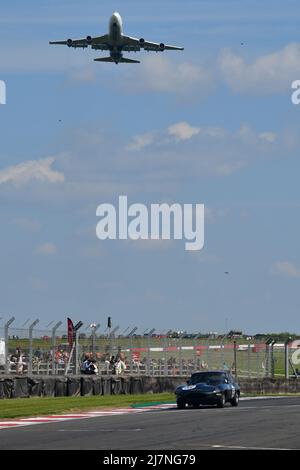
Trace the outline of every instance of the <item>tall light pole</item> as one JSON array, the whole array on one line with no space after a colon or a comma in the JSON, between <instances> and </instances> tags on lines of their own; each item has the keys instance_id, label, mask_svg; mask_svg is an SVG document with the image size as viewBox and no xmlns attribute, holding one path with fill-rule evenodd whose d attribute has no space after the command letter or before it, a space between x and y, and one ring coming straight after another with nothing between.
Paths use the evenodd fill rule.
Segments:
<instances>
[{"instance_id":1,"label":"tall light pole","mask_svg":"<svg viewBox=\"0 0 300 470\"><path fill-rule=\"evenodd\" d=\"M95 347L96 331L100 328L100 324L93 323L89 325L92 330L92 349L93 359L95 355Z\"/></svg>"}]
</instances>

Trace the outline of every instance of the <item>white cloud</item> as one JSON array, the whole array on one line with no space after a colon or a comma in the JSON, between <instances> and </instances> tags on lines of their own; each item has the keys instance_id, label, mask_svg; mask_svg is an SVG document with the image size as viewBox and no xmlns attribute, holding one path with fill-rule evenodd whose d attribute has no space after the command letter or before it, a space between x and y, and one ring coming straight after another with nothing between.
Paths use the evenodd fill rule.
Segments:
<instances>
[{"instance_id":1,"label":"white cloud","mask_svg":"<svg viewBox=\"0 0 300 470\"><path fill-rule=\"evenodd\" d=\"M201 128L192 127L189 123L185 122L178 122L168 127L168 128L164 133L173 138L178 142L190 139L201 132ZM134 136L132 143L127 146L127 150L140 151L149 146L156 143L160 145L164 143L161 138L162 136L157 132L153 132L151 133L147 133Z\"/></svg>"},{"instance_id":2,"label":"white cloud","mask_svg":"<svg viewBox=\"0 0 300 470\"><path fill-rule=\"evenodd\" d=\"M201 96L202 92L204 94L212 88L213 79L212 74L209 68L186 62L176 62L164 56L155 55L142 58L142 63L135 72L131 69L128 73L128 80L125 81L125 87L131 91L149 91L169 93L176 93L182 95L194 94L197 89L197 97Z\"/></svg>"},{"instance_id":3,"label":"white cloud","mask_svg":"<svg viewBox=\"0 0 300 470\"><path fill-rule=\"evenodd\" d=\"M22 217L15 219L13 222L17 225L24 230L32 232L38 232L41 228L41 224L39 221L23 217Z\"/></svg>"},{"instance_id":4,"label":"white cloud","mask_svg":"<svg viewBox=\"0 0 300 470\"><path fill-rule=\"evenodd\" d=\"M164 128L150 129L129 141L121 138L116 142L109 128L99 133L99 125L95 124L92 129L69 133L67 140L69 144L65 151L49 159L27 162L15 167L8 168L0 172L0 196L9 199L22 198L42 204L61 205L88 202L93 212L94 205L115 197L116 193L129 195L157 193L160 197L173 199L174 192L179 190L186 178L193 180L219 176L224 177L260 160L294 152L285 141L282 134L275 134L268 129L255 130L246 124L235 130L229 130L225 128L198 126L194 123L174 121ZM65 184L50 185L43 182L63 182L66 174ZM19 183L33 180L30 185L22 185ZM59 172L53 170L54 163L59 167ZM9 181L20 184L2 184Z\"/></svg>"},{"instance_id":5,"label":"white cloud","mask_svg":"<svg viewBox=\"0 0 300 470\"><path fill-rule=\"evenodd\" d=\"M284 277L293 278L300 278L300 269L293 264L293 263L286 261L281 261L283 262L278 262L274 264L271 268L271 272L274 274Z\"/></svg>"},{"instance_id":6,"label":"white cloud","mask_svg":"<svg viewBox=\"0 0 300 470\"><path fill-rule=\"evenodd\" d=\"M167 131L169 135L175 137L178 141L191 139L192 137L199 134L201 130L200 128L193 127L189 124L186 122L179 122L179 123L169 126L168 130Z\"/></svg>"},{"instance_id":7,"label":"white cloud","mask_svg":"<svg viewBox=\"0 0 300 470\"><path fill-rule=\"evenodd\" d=\"M45 243L43 244L38 246L35 251L35 254L42 255L53 255L57 253L57 247L52 243Z\"/></svg>"},{"instance_id":8,"label":"white cloud","mask_svg":"<svg viewBox=\"0 0 300 470\"><path fill-rule=\"evenodd\" d=\"M205 205L205 223L212 224L225 219L229 214L229 209L225 208L212 208Z\"/></svg>"},{"instance_id":9,"label":"white cloud","mask_svg":"<svg viewBox=\"0 0 300 470\"><path fill-rule=\"evenodd\" d=\"M127 150L139 151L146 147L150 145L154 142L154 134L148 133L144 134L135 136L132 143L127 147L129 149Z\"/></svg>"},{"instance_id":10,"label":"white cloud","mask_svg":"<svg viewBox=\"0 0 300 470\"><path fill-rule=\"evenodd\" d=\"M85 64L87 65L80 67L82 68L72 68L68 74L68 83L78 82L85 83L90 83L95 82L96 78L96 74L94 69L91 64Z\"/></svg>"},{"instance_id":11,"label":"white cloud","mask_svg":"<svg viewBox=\"0 0 300 470\"><path fill-rule=\"evenodd\" d=\"M6 183L13 183L17 185L25 184L33 180L42 182L55 183L64 182L64 175L61 173L52 169L52 166L55 160L55 159L50 157L45 159L35 160L25 162L18 165L9 167L0 171L0 185Z\"/></svg>"},{"instance_id":12,"label":"white cloud","mask_svg":"<svg viewBox=\"0 0 300 470\"><path fill-rule=\"evenodd\" d=\"M285 148L284 140L271 131L258 132L245 124L235 131L229 131L223 128L213 127L199 127L193 126L186 122L173 123L166 129L154 131L155 138L149 139L144 147L143 158L135 157L132 152L128 154L126 161L126 168L132 168L136 170L141 167L148 168L149 164L148 179L152 174L157 180L160 176L165 182L169 178L175 178L180 174L186 173L204 176L210 175L227 176L246 166L255 159L260 158L269 154L274 155ZM134 148L132 144L127 150Z\"/></svg>"},{"instance_id":13,"label":"white cloud","mask_svg":"<svg viewBox=\"0 0 300 470\"><path fill-rule=\"evenodd\" d=\"M275 142L276 140L276 134L272 132L264 132L259 134L259 138L263 141L265 141L271 143Z\"/></svg>"},{"instance_id":14,"label":"white cloud","mask_svg":"<svg viewBox=\"0 0 300 470\"><path fill-rule=\"evenodd\" d=\"M251 63L247 64L243 58L228 50L222 52L219 59L219 66L222 73L223 77L233 91L243 93L268 94L290 90L292 81L300 77L300 44L292 43L275 52L258 57Z\"/></svg>"}]
</instances>

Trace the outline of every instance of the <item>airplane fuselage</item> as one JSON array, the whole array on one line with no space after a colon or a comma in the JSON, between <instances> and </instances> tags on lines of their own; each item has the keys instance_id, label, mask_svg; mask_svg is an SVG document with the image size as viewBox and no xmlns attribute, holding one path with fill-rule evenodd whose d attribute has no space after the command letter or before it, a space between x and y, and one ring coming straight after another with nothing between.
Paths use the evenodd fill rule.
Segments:
<instances>
[{"instance_id":1,"label":"airplane fuselage","mask_svg":"<svg viewBox=\"0 0 300 470\"><path fill-rule=\"evenodd\" d=\"M109 37L111 46L110 53L111 58L118 64L120 60L121 60L123 56L122 49L123 42L122 38L123 34L123 22L120 14L116 12L111 16L109 23Z\"/></svg>"},{"instance_id":2,"label":"airplane fuselage","mask_svg":"<svg viewBox=\"0 0 300 470\"><path fill-rule=\"evenodd\" d=\"M112 44L117 46L122 44L123 26L123 22L120 14L116 12L111 17L109 23L109 34L110 40Z\"/></svg>"}]
</instances>

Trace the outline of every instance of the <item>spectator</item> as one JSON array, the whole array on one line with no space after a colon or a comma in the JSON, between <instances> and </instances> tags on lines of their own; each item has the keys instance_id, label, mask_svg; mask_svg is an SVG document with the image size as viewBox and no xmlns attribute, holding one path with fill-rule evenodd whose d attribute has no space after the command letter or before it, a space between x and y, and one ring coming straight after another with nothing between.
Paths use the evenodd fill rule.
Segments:
<instances>
[{"instance_id":1,"label":"spectator","mask_svg":"<svg viewBox=\"0 0 300 470\"><path fill-rule=\"evenodd\" d=\"M82 365L82 366L81 370L83 374L90 375L94 375L98 373L98 368L95 360L90 360L89 357L86 357Z\"/></svg>"},{"instance_id":2,"label":"spectator","mask_svg":"<svg viewBox=\"0 0 300 470\"><path fill-rule=\"evenodd\" d=\"M120 357L119 357L117 361L114 366L116 375L119 375L125 372L126 368L126 365L124 361L122 361Z\"/></svg>"},{"instance_id":3,"label":"spectator","mask_svg":"<svg viewBox=\"0 0 300 470\"><path fill-rule=\"evenodd\" d=\"M90 360L88 356L89 355L85 355L85 358L82 364L82 365L81 369L82 373L87 374L89 373Z\"/></svg>"},{"instance_id":4,"label":"spectator","mask_svg":"<svg viewBox=\"0 0 300 470\"><path fill-rule=\"evenodd\" d=\"M98 369L97 365L96 360L92 359L90 362L90 364L89 368L90 374L94 374L92 375L98 374Z\"/></svg>"},{"instance_id":5,"label":"spectator","mask_svg":"<svg viewBox=\"0 0 300 470\"><path fill-rule=\"evenodd\" d=\"M42 354L40 349L38 346L38 349L34 352L34 356L39 360L40 359Z\"/></svg>"},{"instance_id":6,"label":"spectator","mask_svg":"<svg viewBox=\"0 0 300 470\"><path fill-rule=\"evenodd\" d=\"M115 356L111 356L110 361L110 367L112 374L115 374L115 366L116 360Z\"/></svg>"},{"instance_id":7,"label":"spectator","mask_svg":"<svg viewBox=\"0 0 300 470\"><path fill-rule=\"evenodd\" d=\"M16 365L16 373L22 375L24 371L27 366L27 365L23 357L21 350L19 350L20 354Z\"/></svg>"}]
</instances>

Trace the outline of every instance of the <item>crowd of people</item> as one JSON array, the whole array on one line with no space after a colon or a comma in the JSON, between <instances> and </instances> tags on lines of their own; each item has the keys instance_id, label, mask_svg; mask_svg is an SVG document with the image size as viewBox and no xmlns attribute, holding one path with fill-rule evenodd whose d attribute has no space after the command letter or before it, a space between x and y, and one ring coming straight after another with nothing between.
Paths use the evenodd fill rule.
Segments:
<instances>
[{"instance_id":1,"label":"crowd of people","mask_svg":"<svg viewBox=\"0 0 300 470\"><path fill-rule=\"evenodd\" d=\"M208 369L208 364L203 358L195 357L189 359L176 357L171 356L167 358L162 357L156 358L147 356L142 358L138 355L131 355L128 357L121 351L114 355L107 353L98 353L94 354L90 352L84 353L80 362L80 370L82 374L90 375L105 374L120 375L126 373L144 374L148 373L152 375L171 375L175 376L181 374L188 375L197 370ZM33 352L32 359L32 369L33 373L40 373L39 370L53 370L53 351L42 351L38 348ZM22 351L18 346L15 351L9 358L10 370L18 374L25 374L28 370L29 356L27 352ZM70 358L70 352L58 346L54 353L56 372L65 371L68 366ZM225 370L231 370L233 366L229 367L225 362L219 367Z\"/></svg>"},{"instance_id":2,"label":"crowd of people","mask_svg":"<svg viewBox=\"0 0 300 470\"><path fill-rule=\"evenodd\" d=\"M23 351L18 345L13 353L9 355L8 360L10 371L22 375L28 371L29 358L29 354L27 351ZM52 368L53 355L53 351L42 351L39 347L33 351L32 358L32 371L38 371L41 366L44 365L48 366L48 368ZM65 350L60 347L58 347L55 352L55 366L64 366L68 363L69 357L69 352Z\"/></svg>"},{"instance_id":3,"label":"crowd of people","mask_svg":"<svg viewBox=\"0 0 300 470\"><path fill-rule=\"evenodd\" d=\"M84 357L84 362L83 360L81 371L83 374L92 375L99 373L99 368L97 364L102 363L101 371L103 372L103 370L114 375L119 375L125 372L127 368L126 363L126 359L123 353L119 352L116 356L107 354L101 356L97 358L97 354L95 359L92 353L86 353Z\"/></svg>"}]
</instances>

